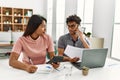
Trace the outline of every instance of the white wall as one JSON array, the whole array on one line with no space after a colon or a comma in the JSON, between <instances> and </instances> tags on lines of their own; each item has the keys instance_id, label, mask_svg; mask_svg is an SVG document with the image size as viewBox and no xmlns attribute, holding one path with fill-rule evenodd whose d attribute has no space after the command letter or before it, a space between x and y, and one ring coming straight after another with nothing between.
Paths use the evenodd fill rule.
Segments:
<instances>
[{"instance_id":1,"label":"white wall","mask_svg":"<svg viewBox=\"0 0 120 80\"><path fill-rule=\"evenodd\" d=\"M45 17L46 17L47 12L46 8L47 10L47 5L46 7L47 3L46 4L47 0L0 0L0 6L4 7L8 7L19 8L28 8L33 9L33 13L35 14L39 14Z\"/></svg>"},{"instance_id":2,"label":"white wall","mask_svg":"<svg viewBox=\"0 0 120 80\"><path fill-rule=\"evenodd\" d=\"M111 43L112 36L112 32L114 20L114 12L115 4L115 0L95 0L94 4L94 8L93 23L93 29L92 34L93 32L93 36L97 37L101 37L104 38L104 47L109 48L109 52L107 53L110 53L111 45L112 41Z\"/></svg>"}]
</instances>

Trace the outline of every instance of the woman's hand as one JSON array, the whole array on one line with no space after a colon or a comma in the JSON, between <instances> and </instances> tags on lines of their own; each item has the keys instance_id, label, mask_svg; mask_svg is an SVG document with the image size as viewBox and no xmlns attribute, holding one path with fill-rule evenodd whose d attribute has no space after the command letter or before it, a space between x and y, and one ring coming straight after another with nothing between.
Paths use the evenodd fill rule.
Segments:
<instances>
[{"instance_id":1,"label":"woman's hand","mask_svg":"<svg viewBox=\"0 0 120 80\"><path fill-rule=\"evenodd\" d=\"M55 69L59 67L60 63L58 61L57 63L53 63L51 64Z\"/></svg>"},{"instance_id":2,"label":"woman's hand","mask_svg":"<svg viewBox=\"0 0 120 80\"><path fill-rule=\"evenodd\" d=\"M27 72L32 73L36 72L36 71L38 67L37 67L33 65L28 65L26 69Z\"/></svg>"}]
</instances>

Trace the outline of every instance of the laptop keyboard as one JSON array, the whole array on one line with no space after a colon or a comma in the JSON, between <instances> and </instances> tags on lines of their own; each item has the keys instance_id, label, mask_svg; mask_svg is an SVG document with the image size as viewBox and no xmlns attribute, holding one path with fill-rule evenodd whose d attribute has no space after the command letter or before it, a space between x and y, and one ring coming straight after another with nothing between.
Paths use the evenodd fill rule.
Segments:
<instances>
[{"instance_id":1,"label":"laptop keyboard","mask_svg":"<svg viewBox=\"0 0 120 80\"><path fill-rule=\"evenodd\" d=\"M81 70L82 69L81 66L81 62L76 62L78 63L72 63L72 65L76 67L76 68Z\"/></svg>"}]
</instances>

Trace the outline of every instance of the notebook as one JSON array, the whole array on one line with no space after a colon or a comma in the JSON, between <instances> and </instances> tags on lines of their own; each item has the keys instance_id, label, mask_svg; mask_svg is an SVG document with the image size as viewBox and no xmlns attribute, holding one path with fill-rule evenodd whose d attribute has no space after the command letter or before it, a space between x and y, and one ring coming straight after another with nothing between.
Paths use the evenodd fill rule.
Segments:
<instances>
[{"instance_id":1,"label":"notebook","mask_svg":"<svg viewBox=\"0 0 120 80\"><path fill-rule=\"evenodd\" d=\"M82 59L81 62L72 63L73 65L74 66L79 69L82 69L83 66L85 66L89 68L94 68L103 67L105 63L108 50L107 48L104 48L100 49L83 49L82 55Z\"/></svg>"}]
</instances>

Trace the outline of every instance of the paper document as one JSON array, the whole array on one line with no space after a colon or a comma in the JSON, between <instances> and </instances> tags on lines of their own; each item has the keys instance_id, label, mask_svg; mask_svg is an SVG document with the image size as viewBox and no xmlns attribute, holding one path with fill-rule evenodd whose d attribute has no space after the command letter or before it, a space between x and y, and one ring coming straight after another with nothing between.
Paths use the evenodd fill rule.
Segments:
<instances>
[{"instance_id":1,"label":"paper document","mask_svg":"<svg viewBox=\"0 0 120 80\"><path fill-rule=\"evenodd\" d=\"M38 69L37 68L37 73L41 73L46 74L50 73L54 70L53 69L52 65L48 64L40 64L42 65L37 65Z\"/></svg>"},{"instance_id":2,"label":"paper document","mask_svg":"<svg viewBox=\"0 0 120 80\"><path fill-rule=\"evenodd\" d=\"M77 57L78 57L81 59L77 62L81 62L82 58L82 54L83 50L84 49L76 47L68 45L67 46L64 52L66 55L72 58Z\"/></svg>"}]
</instances>

